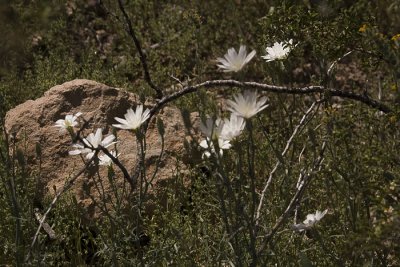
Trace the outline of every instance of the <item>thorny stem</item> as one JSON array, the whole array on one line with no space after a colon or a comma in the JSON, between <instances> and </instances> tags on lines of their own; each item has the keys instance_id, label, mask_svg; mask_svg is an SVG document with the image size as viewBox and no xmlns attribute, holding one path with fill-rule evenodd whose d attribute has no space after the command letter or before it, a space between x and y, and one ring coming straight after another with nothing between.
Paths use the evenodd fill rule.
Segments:
<instances>
[{"instance_id":1,"label":"thorny stem","mask_svg":"<svg viewBox=\"0 0 400 267\"><path fill-rule=\"evenodd\" d=\"M323 239L319 233L315 228L313 228L311 229L313 236L315 236L318 242L320 243L321 247L335 262L337 266L345 266L341 260L332 253L332 250L330 250L327 248Z\"/></svg>"},{"instance_id":2,"label":"thorny stem","mask_svg":"<svg viewBox=\"0 0 400 267\"><path fill-rule=\"evenodd\" d=\"M145 139L145 135L140 132L137 132L136 137L137 135L137 140L139 144L140 152L139 158L140 157L139 163L140 162L141 162L140 175L139 191L139 195L138 208L139 214L141 217L142 203L143 205L145 195L144 192L146 180L145 156L146 151L145 150L145 144L146 140Z\"/></svg>"},{"instance_id":3,"label":"thorny stem","mask_svg":"<svg viewBox=\"0 0 400 267\"><path fill-rule=\"evenodd\" d=\"M237 235L242 227L238 225L239 221L238 218L233 218L232 213L232 205L229 204L233 202L236 209L237 214L241 214L246 218L246 214L241 209L232 187L232 185L224 170L222 160L220 153L220 148L218 144L218 140L207 140L207 144L209 151L211 155L210 157L215 165L216 169L216 175L219 179L220 183L217 182L217 187L219 200L223 219L227 233L229 236L229 240L233 240L233 244L231 244L235 252L236 257L235 257L237 265L241 266L241 255L240 244ZM230 198L227 206L225 202L225 193L223 189L225 186L228 190L227 195ZM214 147L214 153L212 148L210 147ZM236 231L233 230L237 227Z\"/></svg>"},{"instance_id":4,"label":"thorny stem","mask_svg":"<svg viewBox=\"0 0 400 267\"><path fill-rule=\"evenodd\" d=\"M15 218L15 232L16 252L17 266L21 266L20 257L21 236L22 232L21 226L20 207L17 197L16 180L16 169L15 162L14 162L16 157L15 152L16 154L16 144L15 137L13 141L12 156L12 161L10 161L10 164L12 172L9 179L7 181L11 192L12 206L12 211Z\"/></svg>"}]
</instances>

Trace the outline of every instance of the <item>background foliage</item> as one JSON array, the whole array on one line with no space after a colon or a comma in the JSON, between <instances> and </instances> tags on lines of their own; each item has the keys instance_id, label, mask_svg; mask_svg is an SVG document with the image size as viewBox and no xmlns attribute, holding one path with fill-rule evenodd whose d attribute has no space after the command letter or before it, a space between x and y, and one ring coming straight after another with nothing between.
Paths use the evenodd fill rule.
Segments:
<instances>
[{"instance_id":1,"label":"background foliage","mask_svg":"<svg viewBox=\"0 0 400 267\"><path fill-rule=\"evenodd\" d=\"M270 190L262 219L265 225L272 225L288 203L298 173L304 165L311 165L320 144L326 140L327 147L322 169L316 174L299 211L299 219L314 211L328 208L329 212L318 227L318 236L294 233L290 228L291 220L284 225L261 256L260 266L334 266L339 263L348 266L395 266L400 264L400 206L398 104L399 99L400 55L400 2L396 0L353 1L339 0L276 1L240 0L191 1L131 0L125 4L147 56L150 70L155 83L166 89L175 90L176 82L171 76L190 84L211 79L231 78L292 86L321 85L368 94L387 102L396 112L384 114L357 102L334 98L329 99L298 138L285 159L289 164L277 173L277 179ZM52 86L77 78L91 79L148 96L153 93L142 78L142 69L134 47L126 33L115 1L33 1L0 1L0 113L2 122L6 111L28 99L36 98ZM107 217L99 224L87 225L81 221L81 212L72 197L66 195L58 204L48 221L62 238L52 242L42 235L31 259L31 264L60 265L68 264L172 265L226 266L234 261L218 207L218 181L207 170L207 161L204 166L192 165L190 178L191 184L188 189L180 176L173 177L174 185L167 189L168 207L161 207L144 222L146 235L151 240L142 245L140 237L130 234L135 226L128 213L117 218L120 227L114 227ZM37 200L35 196L35 173L26 173L23 150L7 157L11 145L2 135L0 171L0 263L21 265L37 226L33 210L48 205L48 200ZM255 124L256 143L255 162L257 177L267 177L276 161L276 151L282 151L296 124L314 99L313 95L305 96L269 94L271 106L260 115ZM232 47L238 48L241 43L257 51L257 57L239 74L227 74L217 71L214 61ZM265 53L265 47L292 38L298 44L284 64L266 63L259 57ZM215 93L202 91L175 102L183 110L207 112L220 110L211 102ZM227 153L224 164L234 177L239 151ZM241 262L246 267L251 260L244 247ZM350 51L350 55L340 60L332 72L327 74L330 65ZM305 143L307 147L300 164L299 155ZM20 228L21 236L16 236L16 228ZM227 89L223 94L231 96Z\"/></svg>"}]
</instances>

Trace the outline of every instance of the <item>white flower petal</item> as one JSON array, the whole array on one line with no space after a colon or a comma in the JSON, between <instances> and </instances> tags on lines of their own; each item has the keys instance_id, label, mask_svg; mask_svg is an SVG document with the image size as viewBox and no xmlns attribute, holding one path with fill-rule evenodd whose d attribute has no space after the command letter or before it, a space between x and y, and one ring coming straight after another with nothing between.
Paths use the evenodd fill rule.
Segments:
<instances>
[{"instance_id":1,"label":"white flower petal","mask_svg":"<svg viewBox=\"0 0 400 267\"><path fill-rule=\"evenodd\" d=\"M222 130L223 126L223 121L220 119L219 118L215 120L213 118L209 117L208 116L204 124L202 121L200 124L200 130L205 134L207 138L216 139L218 139Z\"/></svg>"},{"instance_id":2,"label":"white flower petal","mask_svg":"<svg viewBox=\"0 0 400 267\"><path fill-rule=\"evenodd\" d=\"M248 55L247 56L246 46L242 45L241 45L239 49L239 50L238 54L234 48L232 48L228 49L228 51L224 56L224 58L217 58L218 63L217 66L222 69L223 69L224 72L237 72L241 70L254 56L256 53L255 49Z\"/></svg>"},{"instance_id":3,"label":"white flower petal","mask_svg":"<svg viewBox=\"0 0 400 267\"><path fill-rule=\"evenodd\" d=\"M84 145L80 144L74 144L71 146L77 149L70 151L69 150L69 155L71 155L86 154L86 158L89 159L93 156L95 151L98 147L100 145L104 146L102 147L107 147L111 145L116 143L117 142L113 142L115 138L115 136L111 134L106 137L102 141L102 128L98 128L95 134L91 133L85 138L82 139ZM84 147L87 146L89 147Z\"/></svg>"},{"instance_id":4,"label":"white flower petal","mask_svg":"<svg viewBox=\"0 0 400 267\"><path fill-rule=\"evenodd\" d=\"M230 117L230 119L225 119L224 122L220 137L225 140L229 140L229 141L235 138L240 135L243 130L245 126L245 120L241 117L236 116L233 112Z\"/></svg>"},{"instance_id":5,"label":"white flower petal","mask_svg":"<svg viewBox=\"0 0 400 267\"><path fill-rule=\"evenodd\" d=\"M69 151L69 155L76 155L81 154L81 150L78 149L76 150Z\"/></svg>"},{"instance_id":6,"label":"white flower petal","mask_svg":"<svg viewBox=\"0 0 400 267\"><path fill-rule=\"evenodd\" d=\"M235 101L229 100L227 102L228 106L227 109L231 111L234 114L240 117L247 119L251 118L253 116L267 107L269 105L264 105L267 100L267 98L266 97L262 97L258 102L257 100L258 96L256 92L254 91L250 91L246 90L243 94L239 94L235 96L234 97Z\"/></svg>"},{"instance_id":7,"label":"white flower petal","mask_svg":"<svg viewBox=\"0 0 400 267\"><path fill-rule=\"evenodd\" d=\"M135 112L130 108L128 109L126 114L124 115L125 119L120 118L116 117L114 118L121 124L113 124L114 127L122 129L129 129L134 130L140 127L142 123L144 123L150 116L150 111L151 110L147 109L143 112L143 107L142 105L138 105Z\"/></svg>"},{"instance_id":8,"label":"white flower petal","mask_svg":"<svg viewBox=\"0 0 400 267\"><path fill-rule=\"evenodd\" d=\"M111 166L113 162L111 158L107 155L103 154L98 157L99 159L99 165L107 166ZM115 151L110 151L110 153L113 157L118 158L118 157L120 154L117 155Z\"/></svg>"},{"instance_id":9,"label":"white flower petal","mask_svg":"<svg viewBox=\"0 0 400 267\"><path fill-rule=\"evenodd\" d=\"M316 223L317 223L324 217L328 210L321 212L318 210L314 213L316 214L308 214L303 222L304 225L309 228L313 227Z\"/></svg>"},{"instance_id":10,"label":"white flower petal","mask_svg":"<svg viewBox=\"0 0 400 267\"><path fill-rule=\"evenodd\" d=\"M103 147L107 147L115 143L116 142L113 142L115 138L116 137L112 134L110 135L109 135L105 138L104 139L101 143L101 144Z\"/></svg>"},{"instance_id":11,"label":"white flower petal","mask_svg":"<svg viewBox=\"0 0 400 267\"><path fill-rule=\"evenodd\" d=\"M215 153L215 148L213 143L209 138L205 138L207 139L201 141L199 145L203 148L207 150L203 154L203 156L209 157L211 154L211 153ZM218 139L219 153L222 157L223 153L223 150L228 149L232 146L231 145L228 140Z\"/></svg>"},{"instance_id":12,"label":"white flower petal","mask_svg":"<svg viewBox=\"0 0 400 267\"><path fill-rule=\"evenodd\" d=\"M291 225L293 226L291 228L296 231L301 232L310 228L311 227L309 227L306 225L302 223L298 224Z\"/></svg>"},{"instance_id":13,"label":"white flower petal","mask_svg":"<svg viewBox=\"0 0 400 267\"><path fill-rule=\"evenodd\" d=\"M68 128L72 128L78 125L79 124L77 120L77 118L83 113L79 112L74 115L68 114L67 114L64 119L61 119L57 120L54 127L58 127L60 128L60 132L65 132Z\"/></svg>"},{"instance_id":14,"label":"white flower petal","mask_svg":"<svg viewBox=\"0 0 400 267\"><path fill-rule=\"evenodd\" d=\"M266 50L266 55L261 57L267 61L267 62L275 60L281 60L286 58L290 52L292 47L293 40L291 38L289 41L285 42L279 42L281 43L275 42L272 47L267 47Z\"/></svg>"}]
</instances>

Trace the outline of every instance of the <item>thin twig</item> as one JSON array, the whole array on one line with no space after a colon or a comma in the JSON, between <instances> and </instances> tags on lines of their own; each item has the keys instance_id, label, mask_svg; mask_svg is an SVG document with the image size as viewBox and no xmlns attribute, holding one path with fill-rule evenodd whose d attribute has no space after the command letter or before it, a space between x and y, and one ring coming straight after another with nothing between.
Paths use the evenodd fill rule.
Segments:
<instances>
[{"instance_id":1,"label":"thin twig","mask_svg":"<svg viewBox=\"0 0 400 267\"><path fill-rule=\"evenodd\" d=\"M322 162L324 158L324 155L326 144L325 140L322 145L319 157L315 160L314 164L307 174L303 169L300 173L299 181L301 179L300 185L282 215L279 217L269 233L265 237L258 253L259 254L263 252L266 246L276 233L279 228L286 220L289 216L289 214L295 207L299 202L304 192L311 180L312 176L314 172L319 170Z\"/></svg>"},{"instance_id":2,"label":"thin twig","mask_svg":"<svg viewBox=\"0 0 400 267\"><path fill-rule=\"evenodd\" d=\"M294 215L294 224L298 223L297 222L298 216L299 203L297 203L295 208ZM302 185L303 187L303 181L301 176L300 175L296 185L296 190L298 190ZM305 144L299 155L299 163L301 162L301 158L306 148L306 144Z\"/></svg>"},{"instance_id":3,"label":"thin twig","mask_svg":"<svg viewBox=\"0 0 400 267\"><path fill-rule=\"evenodd\" d=\"M281 160L278 159L272 171L270 172L269 177L261 193L260 200L257 210L255 218L256 223L258 226L260 216L261 214L261 210L266 192L272 181L274 175L278 168L281 164ZM289 149L294 138L297 134L300 128L304 125L307 120L307 118L310 114L318 102L319 101L315 101L310 107L303 116L299 123L295 128L292 134L288 140L284 149L282 153L281 154L282 158L284 157Z\"/></svg>"},{"instance_id":4,"label":"thin twig","mask_svg":"<svg viewBox=\"0 0 400 267\"><path fill-rule=\"evenodd\" d=\"M102 146L99 146L99 149L111 159L114 164L116 164L123 174L124 178L124 179L128 181L131 187L131 191L135 189L136 185L136 180L133 175L132 177L131 177L128 172L124 165L120 162L120 160L112 155L108 150L108 149ZM83 141L82 143L84 143Z\"/></svg>"},{"instance_id":5,"label":"thin twig","mask_svg":"<svg viewBox=\"0 0 400 267\"><path fill-rule=\"evenodd\" d=\"M353 53L354 51L355 50L350 50L352 51L349 51L346 53L344 55L333 62L328 69L327 74L327 75L331 75L330 74L333 69L338 63L340 61L347 56Z\"/></svg>"},{"instance_id":6,"label":"thin twig","mask_svg":"<svg viewBox=\"0 0 400 267\"><path fill-rule=\"evenodd\" d=\"M30 247L29 251L25 259L25 263L26 262L28 261L31 254L33 248L36 242L41 229L48 215L52 209L55 205L60 196L70 188L71 188L74 183L79 176L84 173L97 156L98 152L98 150L97 149L91 159L87 162L83 168L68 181L66 182L61 190L57 192L53 199L48 208L42 217L31 244Z\"/></svg>"},{"instance_id":7,"label":"thin twig","mask_svg":"<svg viewBox=\"0 0 400 267\"><path fill-rule=\"evenodd\" d=\"M141 62L144 74L144 78L150 87L156 91L156 96L159 100L163 97L163 93L161 89L156 86L153 82L150 75L148 68L146 56L143 52L140 42L137 37L132 25L132 23L125 9L125 7L122 1L123 0L118 0L118 4L119 8L123 15L127 27L126 30L129 35L132 39L138 53L139 53L139 57Z\"/></svg>"},{"instance_id":8,"label":"thin twig","mask_svg":"<svg viewBox=\"0 0 400 267\"><path fill-rule=\"evenodd\" d=\"M52 228L47 222L43 222L42 226L44 230L47 234L48 236L51 240L55 240L57 237L55 232ZM34 210L34 214L38 222L40 223L43 216L44 215L41 215L38 208L35 208Z\"/></svg>"}]
</instances>

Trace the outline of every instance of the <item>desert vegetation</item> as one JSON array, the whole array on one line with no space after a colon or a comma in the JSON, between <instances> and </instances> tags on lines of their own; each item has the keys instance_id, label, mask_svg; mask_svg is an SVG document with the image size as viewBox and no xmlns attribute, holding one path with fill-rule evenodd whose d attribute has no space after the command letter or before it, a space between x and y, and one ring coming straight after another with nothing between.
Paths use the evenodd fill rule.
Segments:
<instances>
[{"instance_id":1,"label":"desert vegetation","mask_svg":"<svg viewBox=\"0 0 400 267\"><path fill-rule=\"evenodd\" d=\"M248 0L183 1L113 0L25 1L15 0L0 3L0 228L0 264L7 266L79 266L398 266L400 262L400 158L399 154L400 32L400 2L396 0L307 0L302 1ZM50 123L39 116L37 123L46 133L42 139L29 138L33 128L12 128L26 118L36 119L34 106L19 117L11 114L24 103L40 103L42 112L49 114L42 96L53 96L63 88L86 89L102 91L98 97L127 98L123 106L108 104L98 116L89 110L61 109L52 113ZM48 184L45 163L52 136L61 143L51 158L55 173L64 178L61 185ZM79 186L91 207L82 202L74 192ZM80 108L83 96L78 94L72 98ZM76 79L97 81L74 81L63 87L51 88ZM174 111L179 111L178 123ZM78 183L81 178L89 182Z\"/></svg>"}]
</instances>

